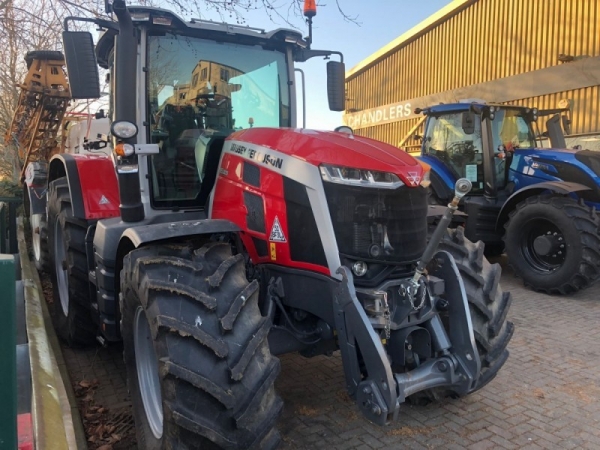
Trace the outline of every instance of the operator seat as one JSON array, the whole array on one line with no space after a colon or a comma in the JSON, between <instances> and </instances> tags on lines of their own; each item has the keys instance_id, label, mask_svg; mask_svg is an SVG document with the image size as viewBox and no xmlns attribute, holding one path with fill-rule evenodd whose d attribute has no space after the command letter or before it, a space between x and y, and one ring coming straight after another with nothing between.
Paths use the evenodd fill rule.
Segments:
<instances>
[{"instance_id":1,"label":"operator seat","mask_svg":"<svg viewBox=\"0 0 600 450\"><path fill-rule=\"evenodd\" d=\"M200 205L206 206L210 193L212 190L216 181L219 163L225 139L225 136L217 136L211 138L207 145L207 147L203 170L204 174L202 181L198 198Z\"/></svg>"}]
</instances>

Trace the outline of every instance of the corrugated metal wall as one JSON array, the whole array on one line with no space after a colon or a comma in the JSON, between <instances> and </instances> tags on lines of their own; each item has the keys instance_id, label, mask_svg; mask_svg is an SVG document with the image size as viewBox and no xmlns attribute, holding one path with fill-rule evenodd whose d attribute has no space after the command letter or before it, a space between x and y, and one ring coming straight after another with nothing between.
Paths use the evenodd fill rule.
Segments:
<instances>
[{"instance_id":1,"label":"corrugated metal wall","mask_svg":"<svg viewBox=\"0 0 600 450\"><path fill-rule=\"evenodd\" d=\"M477 0L437 26L412 40L366 69L351 76L347 83L348 96L347 109L357 111L432 94L552 66L559 64L558 54L600 56L600 0ZM523 100L518 102L543 109L556 107L561 98L573 99L572 133L600 132L600 90L596 87L587 88ZM360 129L357 133L396 145L417 122L413 119Z\"/></svg>"}]
</instances>

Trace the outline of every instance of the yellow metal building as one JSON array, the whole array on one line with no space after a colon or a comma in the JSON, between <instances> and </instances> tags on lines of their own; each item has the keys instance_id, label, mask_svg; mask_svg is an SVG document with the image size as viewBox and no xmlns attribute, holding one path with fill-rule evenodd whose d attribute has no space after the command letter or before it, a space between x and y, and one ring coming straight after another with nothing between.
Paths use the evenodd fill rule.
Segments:
<instances>
[{"instance_id":1,"label":"yellow metal building","mask_svg":"<svg viewBox=\"0 0 600 450\"><path fill-rule=\"evenodd\" d=\"M568 146L581 145L585 148L600 149L600 0L455 0L444 8L361 62L346 73L347 101L344 122L359 134L398 145L416 125L419 117L413 109L468 99L480 99L491 102L525 105L545 109L568 107L570 111L564 112ZM401 146L409 150L419 144L411 139Z\"/></svg>"}]
</instances>

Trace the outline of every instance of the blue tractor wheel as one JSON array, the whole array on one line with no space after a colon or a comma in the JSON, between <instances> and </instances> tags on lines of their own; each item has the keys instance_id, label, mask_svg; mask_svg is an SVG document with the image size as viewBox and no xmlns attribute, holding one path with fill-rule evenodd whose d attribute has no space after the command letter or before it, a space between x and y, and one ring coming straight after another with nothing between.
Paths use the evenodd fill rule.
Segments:
<instances>
[{"instance_id":1,"label":"blue tractor wheel","mask_svg":"<svg viewBox=\"0 0 600 450\"><path fill-rule=\"evenodd\" d=\"M512 212L505 226L506 231L504 238L509 264L517 275L522 278L526 286L551 294L569 294L587 287L599 278L600 270L600 237L598 233L600 221L592 209L570 197L544 194L530 197L518 204Z\"/></svg>"}]
</instances>

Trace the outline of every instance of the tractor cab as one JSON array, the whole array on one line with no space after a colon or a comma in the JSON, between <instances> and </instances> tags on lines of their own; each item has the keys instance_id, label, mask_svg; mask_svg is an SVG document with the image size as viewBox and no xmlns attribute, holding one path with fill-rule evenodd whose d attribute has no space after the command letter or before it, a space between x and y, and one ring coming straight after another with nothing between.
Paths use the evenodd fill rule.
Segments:
<instances>
[{"instance_id":1,"label":"tractor cab","mask_svg":"<svg viewBox=\"0 0 600 450\"><path fill-rule=\"evenodd\" d=\"M535 108L489 104L481 102L468 103L440 104L421 111L427 116L420 159L431 166L431 191L430 202L436 204L446 204L452 196L452 187L458 179L464 177L473 183L473 190L462 200L461 208L467 215L466 235L472 240L483 240L491 253L496 253L504 247L502 240L503 231L498 222L501 212L508 201L517 191L537 185L545 181L568 181L545 169L550 167L545 159L564 160L572 158L573 151L562 149L543 149L536 130L536 121L541 113ZM564 147L564 138L561 127L554 118L547 122L551 144Z\"/></svg>"},{"instance_id":2,"label":"tractor cab","mask_svg":"<svg viewBox=\"0 0 600 450\"><path fill-rule=\"evenodd\" d=\"M434 186L435 196L444 201L452 194L450 189L458 178L465 177L474 184L470 195L483 195L491 199L511 193L514 187L514 172L511 172L511 164L515 159L515 152L534 149L537 145L533 124L537 118L537 110L528 108L499 106L473 103L461 103L435 106L425 110L427 118L422 146L422 159L433 167Z\"/></svg>"},{"instance_id":3,"label":"tractor cab","mask_svg":"<svg viewBox=\"0 0 600 450\"><path fill-rule=\"evenodd\" d=\"M66 58L69 74L84 73L89 77L69 77L74 98L91 98L90 86L97 75L96 62L107 71L111 86L110 112L111 134L116 155L114 159L121 196L127 191L125 202L121 197L121 217L127 222L138 222L166 211L205 210L216 177L216 173L225 138L237 131L250 128L294 128L297 123L296 101L295 64L316 57L342 56L340 52L310 49L310 36L306 38L296 31L283 29L271 31L195 19L187 22L171 12L157 8L134 6L124 9L121 2L113 2L112 11L119 19L118 23L98 19L94 21L103 31L94 49L90 33L66 30L63 36L66 50ZM330 109L344 110L344 62L329 60L327 66Z\"/></svg>"}]
</instances>

